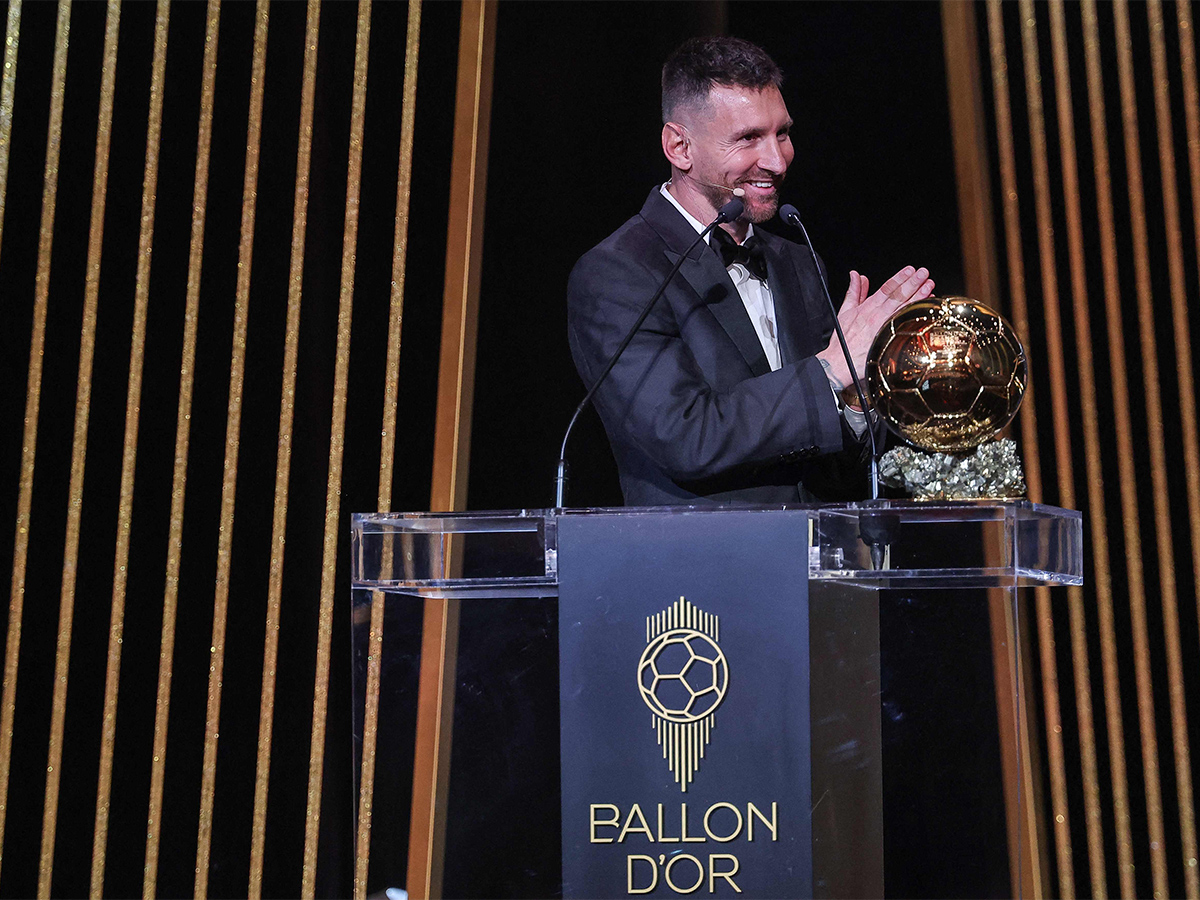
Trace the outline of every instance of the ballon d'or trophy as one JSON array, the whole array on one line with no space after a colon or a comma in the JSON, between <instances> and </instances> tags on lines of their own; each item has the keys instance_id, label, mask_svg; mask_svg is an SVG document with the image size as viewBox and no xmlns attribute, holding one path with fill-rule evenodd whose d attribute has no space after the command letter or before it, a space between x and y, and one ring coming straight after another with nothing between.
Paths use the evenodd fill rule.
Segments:
<instances>
[{"instance_id":1,"label":"ballon d'or trophy","mask_svg":"<svg viewBox=\"0 0 1200 900\"><path fill-rule=\"evenodd\" d=\"M1024 497L1026 489L1014 441L994 438L1015 416L1028 383L1024 349L1011 325L1000 315L975 299L957 297L931 298L903 307L884 324L872 344L865 369L875 409L893 432L910 445L895 448L882 455L880 477L888 486L905 489L917 500L1008 499Z\"/></svg>"}]
</instances>

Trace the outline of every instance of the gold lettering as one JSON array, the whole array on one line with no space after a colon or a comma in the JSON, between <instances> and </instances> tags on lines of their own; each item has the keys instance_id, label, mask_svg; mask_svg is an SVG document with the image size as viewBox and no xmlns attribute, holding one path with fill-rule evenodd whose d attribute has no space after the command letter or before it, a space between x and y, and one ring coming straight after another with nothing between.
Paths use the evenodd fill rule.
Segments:
<instances>
[{"instance_id":1,"label":"gold lettering","mask_svg":"<svg viewBox=\"0 0 1200 900\"><path fill-rule=\"evenodd\" d=\"M689 837L687 833L687 803L681 803L681 838L682 842L704 842L704 837Z\"/></svg>"},{"instance_id":2,"label":"gold lettering","mask_svg":"<svg viewBox=\"0 0 1200 900\"><path fill-rule=\"evenodd\" d=\"M591 804L589 808L590 828L590 843L610 843L614 841L612 837L602 838L596 836L596 826L610 826L617 827L620 823L618 806L611 804ZM599 809L611 810L613 819L598 820L595 815Z\"/></svg>"},{"instance_id":3,"label":"gold lettering","mask_svg":"<svg viewBox=\"0 0 1200 900\"><path fill-rule=\"evenodd\" d=\"M709 894L714 893L715 887L715 879L719 877L725 879L736 892L741 893L741 888L737 886L732 877L739 871L740 864L736 856L729 854L709 854ZM733 868L727 871L717 871L716 866L717 860L727 860L732 862Z\"/></svg>"},{"instance_id":4,"label":"gold lettering","mask_svg":"<svg viewBox=\"0 0 1200 900\"><path fill-rule=\"evenodd\" d=\"M736 838L741 832L743 824L743 819L739 809L729 802L718 802L710 807L706 812L703 821L705 831L710 838L717 842L729 842ZM732 832L726 836L720 837L714 834L710 827L710 819L715 811L723 808L731 810L736 818L736 826Z\"/></svg>"},{"instance_id":5,"label":"gold lettering","mask_svg":"<svg viewBox=\"0 0 1200 900\"><path fill-rule=\"evenodd\" d=\"M652 844L654 840L654 836L641 810L639 805L635 803L631 809L627 817L624 825L617 839L618 844L624 841L628 833L644 833ZM632 826L635 816L640 824L637 826Z\"/></svg>"},{"instance_id":6,"label":"gold lettering","mask_svg":"<svg viewBox=\"0 0 1200 900\"><path fill-rule=\"evenodd\" d=\"M770 831L772 836L771 841L778 841L777 828L777 802L772 802L771 809L772 810L770 820L752 803L747 802L747 825L748 841L754 841L754 818L757 816Z\"/></svg>"},{"instance_id":7,"label":"gold lettering","mask_svg":"<svg viewBox=\"0 0 1200 900\"><path fill-rule=\"evenodd\" d=\"M660 802L657 806L657 823L658 827L657 838L658 842L679 842L679 838L675 837L670 837L664 836L664 805Z\"/></svg>"},{"instance_id":8,"label":"gold lettering","mask_svg":"<svg viewBox=\"0 0 1200 900\"><path fill-rule=\"evenodd\" d=\"M682 854L671 858L665 867L664 878L668 886L677 893L684 894L692 893L704 883L704 867L698 858L689 854ZM691 887L681 887L675 884L671 878L672 867L682 860L688 860L695 864L697 871L696 881Z\"/></svg>"},{"instance_id":9,"label":"gold lettering","mask_svg":"<svg viewBox=\"0 0 1200 900\"><path fill-rule=\"evenodd\" d=\"M627 893L634 894L644 894L652 891L657 887L658 871L653 857L642 855L628 855L627 860ZM634 860L641 860L650 864L652 879L648 887L642 888L634 888Z\"/></svg>"}]
</instances>

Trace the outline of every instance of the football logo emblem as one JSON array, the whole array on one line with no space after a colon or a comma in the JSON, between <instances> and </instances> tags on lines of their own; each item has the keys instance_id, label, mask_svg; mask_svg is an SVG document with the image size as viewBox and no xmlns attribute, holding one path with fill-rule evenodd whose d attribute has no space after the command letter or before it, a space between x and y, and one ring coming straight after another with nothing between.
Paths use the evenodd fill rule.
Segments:
<instances>
[{"instance_id":1,"label":"football logo emblem","mask_svg":"<svg viewBox=\"0 0 1200 900\"><path fill-rule=\"evenodd\" d=\"M647 618L647 644L638 664L638 686L642 698L653 714L652 722L666 761L682 791L686 791L705 754L714 722L714 713L725 697L729 679L728 663L719 645L719 618L701 611L680 596L680 600L658 615Z\"/></svg>"}]
</instances>

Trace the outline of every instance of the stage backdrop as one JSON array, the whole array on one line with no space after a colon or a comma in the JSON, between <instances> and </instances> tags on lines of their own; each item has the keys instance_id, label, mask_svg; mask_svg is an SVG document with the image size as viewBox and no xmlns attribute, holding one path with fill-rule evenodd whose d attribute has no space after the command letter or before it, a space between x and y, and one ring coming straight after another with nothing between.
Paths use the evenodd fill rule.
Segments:
<instances>
[{"instance_id":1,"label":"stage backdrop","mask_svg":"<svg viewBox=\"0 0 1200 900\"><path fill-rule=\"evenodd\" d=\"M1200 288L1200 115L1190 3L1172 3L567 3L33 3L7 2L0 87L0 548L12 548L0 725L0 895L360 895L386 886L370 874L370 788L353 796L349 687L348 513L353 510L548 506L560 432L583 390L566 353L563 290L573 260L624 221L668 174L658 152L657 70L669 50L691 35L724 31L763 43L784 68L798 156L784 191L800 208L840 295L851 267L880 282L903 264L928 265L942 293L967 291L1010 314L1029 346L1033 387L1017 428L1033 497L1085 509L1090 529L1088 584L1059 607L1042 596L1030 615L1025 694L1037 714L1035 794L1026 827L1040 850L1029 883L1045 893L1200 895L1190 746L1198 739L1200 474L1192 350ZM597 419L589 413L572 442L572 505L618 504L615 470Z\"/></svg>"}]
</instances>

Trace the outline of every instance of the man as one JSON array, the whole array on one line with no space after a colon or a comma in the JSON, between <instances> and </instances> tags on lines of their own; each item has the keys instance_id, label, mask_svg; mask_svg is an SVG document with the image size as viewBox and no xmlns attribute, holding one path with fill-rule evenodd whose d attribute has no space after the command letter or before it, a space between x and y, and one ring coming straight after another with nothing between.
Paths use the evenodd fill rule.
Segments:
<instances>
[{"instance_id":1,"label":"man","mask_svg":"<svg viewBox=\"0 0 1200 900\"><path fill-rule=\"evenodd\" d=\"M641 212L578 261L568 284L568 323L571 352L583 380L591 387L661 281L736 190L744 193L745 213L693 249L594 398L614 450L626 504L648 505L741 501L770 503L830 498L829 476L842 450L858 457L865 416L852 396L851 380L808 249L753 227L777 215L780 188L794 154L789 135L792 122L780 92L782 73L761 48L734 37L688 40L664 64L662 149L671 167L671 181L652 190ZM905 267L871 296L866 278L854 271L839 316L858 373L879 326L901 305L930 296L934 286L925 268Z\"/></svg>"}]
</instances>

